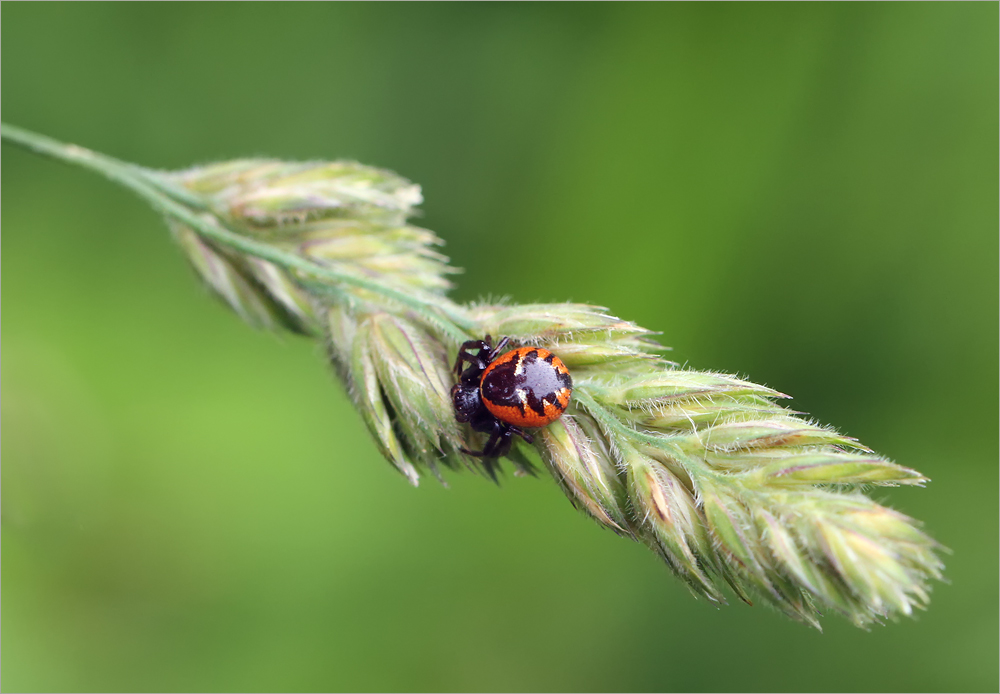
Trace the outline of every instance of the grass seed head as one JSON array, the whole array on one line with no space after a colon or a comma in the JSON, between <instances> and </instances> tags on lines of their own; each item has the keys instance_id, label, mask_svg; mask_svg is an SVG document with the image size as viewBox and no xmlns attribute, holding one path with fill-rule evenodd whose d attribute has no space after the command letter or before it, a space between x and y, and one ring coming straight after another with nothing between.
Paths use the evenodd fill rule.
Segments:
<instances>
[{"instance_id":1,"label":"grass seed head","mask_svg":"<svg viewBox=\"0 0 1000 694\"><path fill-rule=\"evenodd\" d=\"M455 423L450 396L452 364L460 342L489 335L510 337L512 346L537 345L556 353L572 371L575 389L565 417L536 432L533 447L517 439L508 456L518 474L534 473L533 460L542 460L573 505L605 527L648 544L696 594L723 604L725 585L747 603L764 602L814 627L821 612L837 612L862 628L927 605L930 580L941 578L940 547L910 519L861 495L862 485L923 485L927 480L919 473L881 458L856 441L780 405L782 393L733 375L684 369L665 359L651 332L600 307L578 304L454 304L446 296L454 270L439 252L440 238L406 222L421 199L419 187L390 172L349 162L287 162L250 158L171 173L145 171L142 175L172 198L171 222L175 237L205 284L249 324L292 330L325 338L330 358L382 454L415 485L422 470L473 465L493 476L497 462L464 457L459 450L482 437Z\"/></svg>"}]
</instances>

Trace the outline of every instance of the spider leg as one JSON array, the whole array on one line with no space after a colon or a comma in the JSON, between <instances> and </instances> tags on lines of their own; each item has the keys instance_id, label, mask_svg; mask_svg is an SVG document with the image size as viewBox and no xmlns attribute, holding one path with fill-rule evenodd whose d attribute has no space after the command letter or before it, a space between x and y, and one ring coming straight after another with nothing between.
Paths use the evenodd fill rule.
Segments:
<instances>
[{"instance_id":1,"label":"spider leg","mask_svg":"<svg viewBox=\"0 0 1000 694\"><path fill-rule=\"evenodd\" d=\"M492 362L498 355L508 344L510 341L510 337L504 336L500 341L495 348L490 351L486 359L486 363ZM489 342L489 336L485 336L487 337L487 342Z\"/></svg>"},{"instance_id":2,"label":"spider leg","mask_svg":"<svg viewBox=\"0 0 1000 694\"><path fill-rule=\"evenodd\" d=\"M484 457L489 458L499 458L504 456L509 451L511 444L511 426L504 424L498 422L496 427L487 444L484 448Z\"/></svg>"},{"instance_id":3,"label":"spider leg","mask_svg":"<svg viewBox=\"0 0 1000 694\"><path fill-rule=\"evenodd\" d=\"M484 352L489 352L491 348L489 340L489 335L486 340L472 340L464 342L460 347L454 368L456 375L461 373L463 361L468 361L477 365L478 368L485 368L485 364L483 364L483 356ZM478 349L480 354L476 355L469 354L470 349Z\"/></svg>"},{"instance_id":4,"label":"spider leg","mask_svg":"<svg viewBox=\"0 0 1000 694\"><path fill-rule=\"evenodd\" d=\"M499 421L494 420L491 434L483 450L477 452L465 449L459 449L464 453L471 456L488 458L495 457L493 452L497 445L497 441L503 436L504 432Z\"/></svg>"},{"instance_id":5,"label":"spider leg","mask_svg":"<svg viewBox=\"0 0 1000 694\"><path fill-rule=\"evenodd\" d=\"M518 427L510 426L509 430L511 434L515 434L521 437L526 443L531 444L533 443L533 436L524 431Z\"/></svg>"},{"instance_id":6,"label":"spider leg","mask_svg":"<svg viewBox=\"0 0 1000 694\"><path fill-rule=\"evenodd\" d=\"M501 425L501 431L500 435L491 451L488 447L483 450L488 458L500 458L506 456L512 447L513 437L516 434L522 437L526 442L530 443L534 440L531 436L519 428L505 423Z\"/></svg>"}]
</instances>

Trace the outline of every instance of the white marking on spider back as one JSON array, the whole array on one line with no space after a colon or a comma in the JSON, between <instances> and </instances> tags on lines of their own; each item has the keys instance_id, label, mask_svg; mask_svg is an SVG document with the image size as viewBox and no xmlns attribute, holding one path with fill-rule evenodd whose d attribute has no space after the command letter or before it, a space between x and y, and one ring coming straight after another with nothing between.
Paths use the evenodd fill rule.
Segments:
<instances>
[{"instance_id":1,"label":"white marking on spider back","mask_svg":"<svg viewBox=\"0 0 1000 694\"><path fill-rule=\"evenodd\" d=\"M517 362L515 366L514 375L518 376L522 375L524 371L524 355L519 353L517 356Z\"/></svg>"}]
</instances>

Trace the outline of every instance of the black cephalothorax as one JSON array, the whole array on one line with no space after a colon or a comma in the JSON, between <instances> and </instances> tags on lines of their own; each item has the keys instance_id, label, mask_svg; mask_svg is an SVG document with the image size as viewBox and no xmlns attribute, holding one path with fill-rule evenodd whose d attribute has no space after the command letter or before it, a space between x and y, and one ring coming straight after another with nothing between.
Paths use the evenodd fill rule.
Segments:
<instances>
[{"instance_id":1,"label":"black cephalothorax","mask_svg":"<svg viewBox=\"0 0 1000 694\"><path fill-rule=\"evenodd\" d=\"M484 340L474 340L463 343L459 351L454 370L456 374L460 374L459 381L452 387L452 395L456 418L460 422L468 422L473 430L490 434L488 441L481 451L461 450L466 454L488 459L502 457L508 453L511 447L513 435L521 436L527 443L532 443L533 438L519 427L500 420L489 411L481 399L480 389L483 373L509 343L509 338L503 337L495 348L492 347L490 335L486 335ZM463 362L469 362L469 367L462 371ZM469 350L477 350L477 354L472 354Z\"/></svg>"}]
</instances>

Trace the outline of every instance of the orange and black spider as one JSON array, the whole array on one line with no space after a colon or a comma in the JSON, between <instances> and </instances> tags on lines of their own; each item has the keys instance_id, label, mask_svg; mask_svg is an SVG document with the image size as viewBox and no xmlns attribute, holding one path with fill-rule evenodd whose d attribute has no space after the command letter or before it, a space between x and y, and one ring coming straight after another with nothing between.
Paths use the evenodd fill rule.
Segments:
<instances>
[{"instance_id":1,"label":"orange and black spider","mask_svg":"<svg viewBox=\"0 0 1000 694\"><path fill-rule=\"evenodd\" d=\"M467 341L460 348L454 369L460 380L452 389L452 397L457 421L469 423L473 430L491 434L482 451L461 450L466 454L489 459L503 457L510 450L513 435L519 435L529 444L534 439L523 429L542 427L559 418L568 406L572 390L572 380L564 363L548 350L536 347L522 347L500 354L510 341L505 336L494 349L487 334L484 339ZM469 362L469 367L462 371L463 362ZM469 350L478 350L474 356Z\"/></svg>"}]
</instances>

